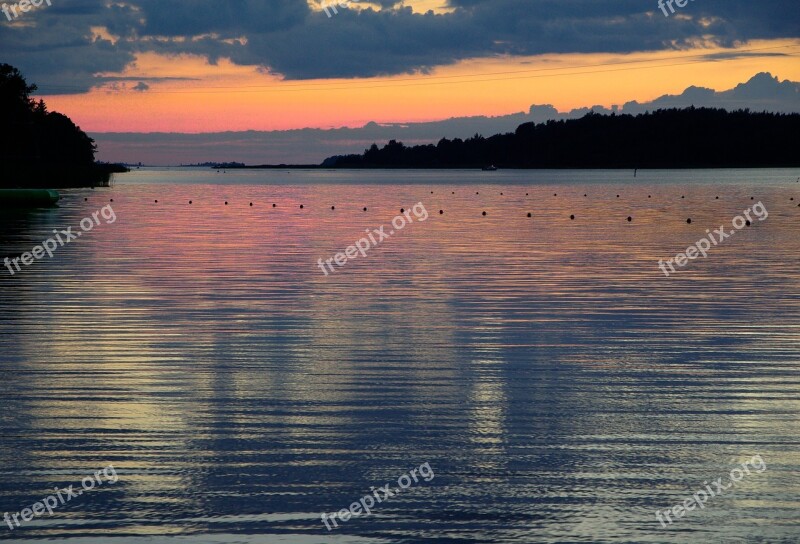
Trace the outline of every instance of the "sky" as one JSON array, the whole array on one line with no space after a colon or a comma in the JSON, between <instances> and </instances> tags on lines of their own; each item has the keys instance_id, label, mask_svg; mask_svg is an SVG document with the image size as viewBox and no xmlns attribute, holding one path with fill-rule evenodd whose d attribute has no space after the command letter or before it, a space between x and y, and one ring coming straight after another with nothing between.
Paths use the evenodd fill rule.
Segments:
<instances>
[{"instance_id":1,"label":"sky","mask_svg":"<svg viewBox=\"0 0 800 544\"><path fill-rule=\"evenodd\" d=\"M418 123L458 117L507 115L528 110L532 104L549 104L561 112L592 105L610 106L636 100L643 103L696 86L719 90L731 89L764 71L782 80L800 81L800 11L797 0L696 0L660 9L658 0L387 0L347 2L329 17L318 0L46 0L24 14L14 2L8 17L0 13L0 61L15 65L35 84L51 110L61 111L91 134L110 133L266 131L312 128L361 127L368 123Z\"/></svg>"}]
</instances>

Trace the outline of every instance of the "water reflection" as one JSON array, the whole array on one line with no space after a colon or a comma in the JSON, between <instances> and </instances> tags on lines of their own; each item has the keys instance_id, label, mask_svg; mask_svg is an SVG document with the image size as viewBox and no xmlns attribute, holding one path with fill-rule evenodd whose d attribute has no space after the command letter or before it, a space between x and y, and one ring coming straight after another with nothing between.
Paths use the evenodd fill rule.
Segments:
<instances>
[{"instance_id":1,"label":"water reflection","mask_svg":"<svg viewBox=\"0 0 800 544\"><path fill-rule=\"evenodd\" d=\"M27 539L199 541L218 542L414 542L428 539L497 542L619 541L662 542L678 534L663 532L653 515L755 453L762 454L770 469L707 509L679 521L687 541L707 532L731 542L789 538L798 508L798 316L798 211L786 197L793 188L777 183L679 186L639 179L641 186L573 182L556 186L511 180L509 185L472 187L412 184L389 188L366 185L176 185L122 183L111 189L68 192L60 208L0 218L0 256L20 254L113 199L118 221L96 229L15 276L0 273L0 408L0 511L15 512L113 462L121 479L5 536ZM752 192L767 205L771 217L667 279L656 266L749 205ZM425 461L435 469L436 479L381 505L374 516L351 520L337 534L327 534L317 513L336 511ZM431 214L326 278L315 265L396 216L398 208L422 201Z\"/></svg>"}]
</instances>

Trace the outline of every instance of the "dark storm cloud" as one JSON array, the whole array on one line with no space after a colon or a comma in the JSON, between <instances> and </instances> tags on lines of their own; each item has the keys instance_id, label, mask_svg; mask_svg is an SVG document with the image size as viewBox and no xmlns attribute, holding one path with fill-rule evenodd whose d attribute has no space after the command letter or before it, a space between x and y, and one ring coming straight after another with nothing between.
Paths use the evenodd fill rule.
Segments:
<instances>
[{"instance_id":1,"label":"dark storm cloud","mask_svg":"<svg viewBox=\"0 0 800 544\"><path fill-rule=\"evenodd\" d=\"M292 79L371 76L421 72L469 58L497 55L649 51L685 47L694 42L707 39L719 45L730 45L753 39L800 37L800 13L794 0L698 0L676 10L681 16L664 17L653 0L449 0L451 14L414 13L394 0L382 0L372 3L385 9L342 8L331 19L302 0L130 0L113 3L102 0L73 0L56 2L21 17L29 25L11 25L0 19L0 60L17 65L46 92L82 92L99 81L93 74L123 70L137 52L148 51L169 54L187 53L206 56L212 63L225 56L240 64L257 66ZM104 27L119 40L92 39L91 27Z\"/></svg>"},{"instance_id":2,"label":"dark storm cloud","mask_svg":"<svg viewBox=\"0 0 800 544\"><path fill-rule=\"evenodd\" d=\"M211 33L219 33L232 36L254 33L259 34L302 24L309 12L309 7L304 1L292 0L194 0L188 1L138 0L133 2L142 9L142 14L146 20L143 30L145 34L171 36L190 36Z\"/></svg>"}]
</instances>

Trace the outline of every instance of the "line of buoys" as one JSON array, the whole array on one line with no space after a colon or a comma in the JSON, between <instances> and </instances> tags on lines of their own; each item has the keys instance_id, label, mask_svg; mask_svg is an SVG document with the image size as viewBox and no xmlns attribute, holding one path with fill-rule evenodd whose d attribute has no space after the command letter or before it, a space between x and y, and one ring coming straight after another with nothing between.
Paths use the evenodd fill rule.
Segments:
<instances>
[{"instance_id":1,"label":"line of buoys","mask_svg":"<svg viewBox=\"0 0 800 544\"><path fill-rule=\"evenodd\" d=\"M633 220L632 216L629 216L626 218L628 222L632 222ZM691 224L693 219L689 218L687 220L687 224ZM444 214L444 210L440 209L438 214L442 215ZM528 219L532 217L532 213L528 212L527 215ZM571 220L576 219L574 214L569 216ZM719 200L721 196L716 195L714 200ZM368 211L368 207L362 207L364 212ZM400 207L400 213L404 213L405 209ZM750 196L750 201L755 200L755 196ZM249 206L252 207L254 206L254 202L249 202ZM275 208L277 207L277 203L272 203L272 207ZM300 209L304 209L304 204L300 204L299 207ZM331 205L331 210L336 210L335 205ZM482 211L482 215L485 216L487 215L487 211ZM788 199L793 202L795 200L793 196ZM224 201L224 205L229 205L229 201ZM746 225L750 226L751 222L747 220ZM189 200L188 203L193 205L193 200ZM556 197L559 195L555 192L552 196ZM583 197L588 197L588 193L584 193ZM86 196L83 201L88 202L88 198ZM110 202L114 202L114 198L109 198ZM159 199L155 199L154 203L159 203ZM681 199L685 199L685 195L681 195ZM620 198L621 195L617 194L616 197ZM455 195L455 190L450 193ZM505 194L501 191L500 194L502 196ZM652 195L648 195L648 198L652 198ZM530 195L526 192L526 196ZM431 191L432 195L435 192ZM477 191L476 194L480 194ZM800 207L800 204L797 205Z\"/></svg>"}]
</instances>

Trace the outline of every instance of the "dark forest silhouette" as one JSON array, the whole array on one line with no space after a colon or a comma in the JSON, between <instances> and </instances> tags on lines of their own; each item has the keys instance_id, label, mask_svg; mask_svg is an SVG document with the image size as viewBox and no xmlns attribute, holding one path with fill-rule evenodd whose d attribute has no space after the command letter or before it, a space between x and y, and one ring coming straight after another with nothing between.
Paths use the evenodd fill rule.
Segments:
<instances>
[{"instance_id":1,"label":"dark forest silhouette","mask_svg":"<svg viewBox=\"0 0 800 544\"><path fill-rule=\"evenodd\" d=\"M43 100L36 101L29 96L36 90L36 85L28 85L21 73L11 65L0 64L0 139L0 187L60 187L101 185L108 182L111 172L126 170L118 165L101 165L95 163L94 156L96 149L94 141L65 115L55 112L48 112Z\"/></svg>"},{"instance_id":2,"label":"dark forest silhouette","mask_svg":"<svg viewBox=\"0 0 800 544\"><path fill-rule=\"evenodd\" d=\"M394 140L381 148L374 144L361 155L331 156L322 165L328 167L367 168L477 168L493 165L503 168L660 168L767 167L800 166L800 155L797 151L797 136L800 132L800 114L753 113L748 110L728 112L722 109L692 107L684 109L662 109L638 115L604 115L590 113L579 119L522 124L514 132L485 138L479 134L467 139L442 139L438 143L408 147Z\"/></svg>"}]
</instances>

